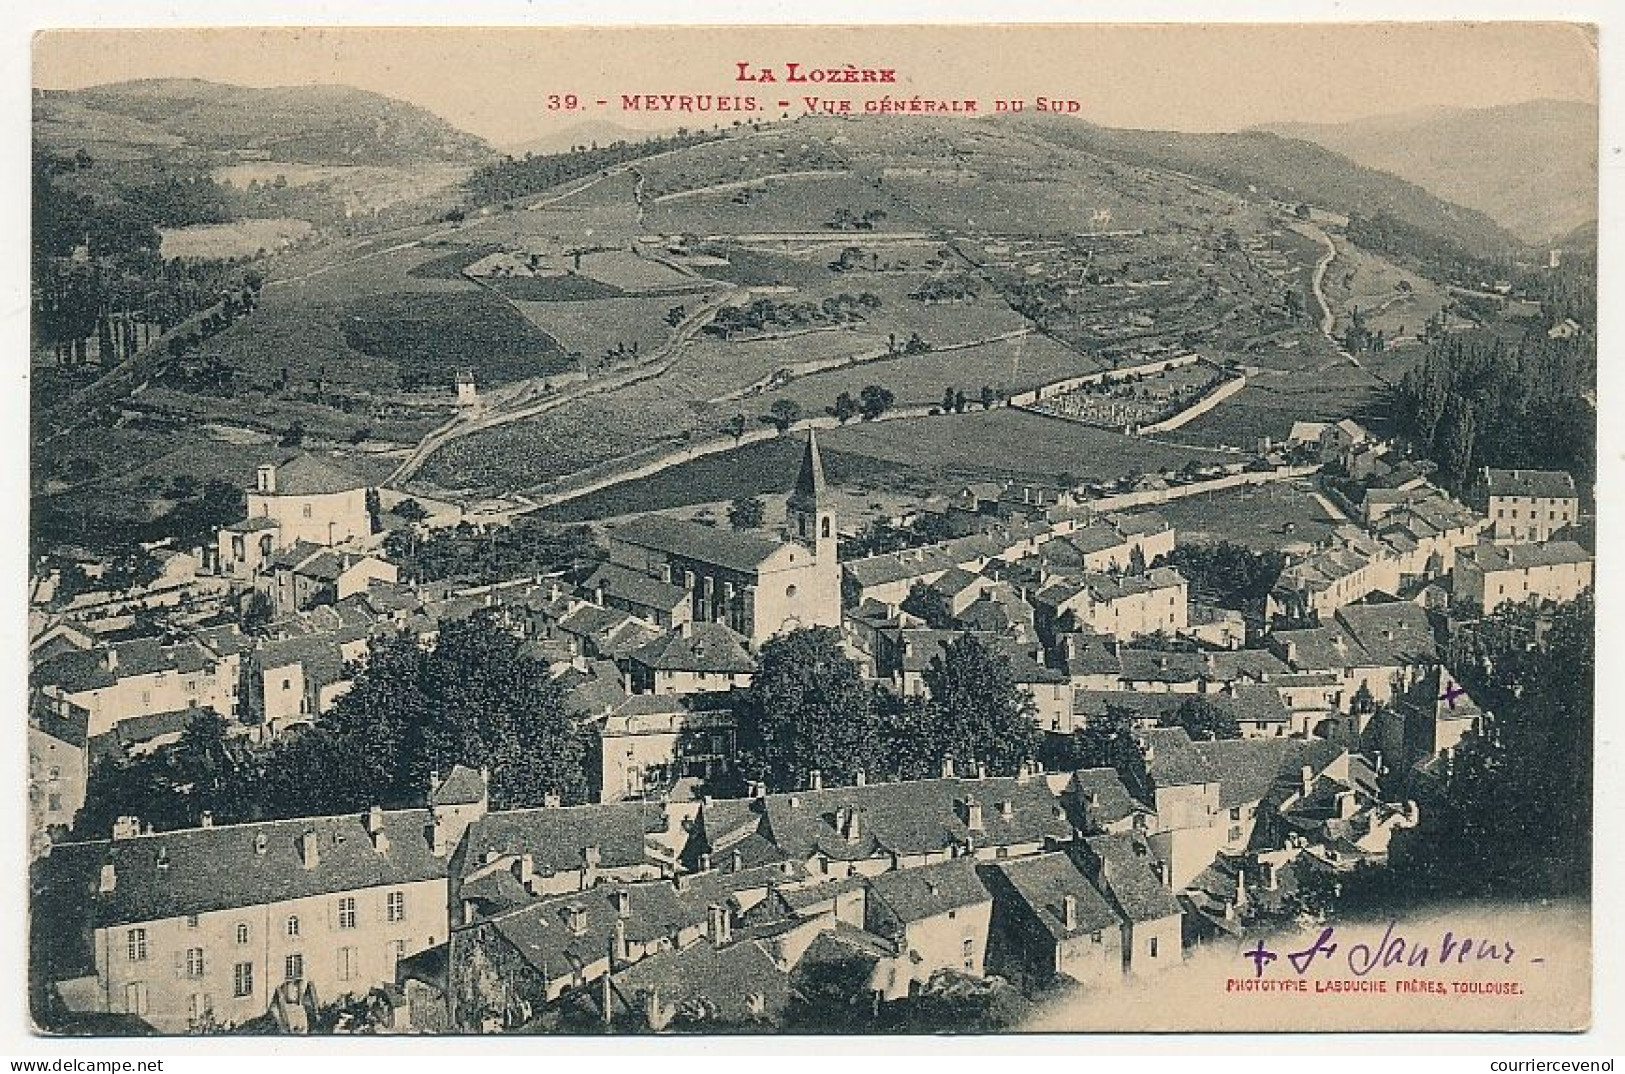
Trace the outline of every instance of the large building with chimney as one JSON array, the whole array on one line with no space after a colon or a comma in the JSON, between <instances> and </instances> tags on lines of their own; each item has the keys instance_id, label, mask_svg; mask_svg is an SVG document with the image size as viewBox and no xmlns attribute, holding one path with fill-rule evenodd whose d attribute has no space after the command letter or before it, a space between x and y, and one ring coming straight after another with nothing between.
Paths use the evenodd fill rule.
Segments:
<instances>
[{"instance_id":1,"label":"large building with chimney","mask_svg":"<svg viewBox=\"0 0 1625 1074\"><path fill-rule=\"evenodd\" d=\"M840 569L837 560L836 520L827 489L815 432L810 431L796 481L787 501L787 523L779 536L757 531L738 532L660 516L645 516L615 528L608 536L610 563L641 573L688 593L693 623L721 623L746 638L753 647L782 632L812 626L841 626Z\"/></svg>"},{"instance_id":2,"label":"large building with chimney","mask_svg":"<svg viewBox=\"0 0 1625 1074\"><path fill-rule=\"evenodd\" d=\"M367 482L312 455L301 454L281 464L268 463L258 466L254 487L247 492L247 517L218 531L216 552L219 572L222 576L248 579L261 571L277 551L301 543L330 547L371 536L372 522L367 507Z\"/></svg>"}]
</instances>

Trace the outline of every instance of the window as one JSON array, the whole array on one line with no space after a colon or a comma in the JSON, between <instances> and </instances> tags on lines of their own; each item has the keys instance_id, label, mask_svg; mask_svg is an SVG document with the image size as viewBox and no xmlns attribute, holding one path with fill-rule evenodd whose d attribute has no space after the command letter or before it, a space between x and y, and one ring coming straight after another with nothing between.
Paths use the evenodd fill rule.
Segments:
<instances>
[{"instance_id":1,"label":"window","mask_svg":"<svg viewBox=\"0 0 1625 1074\"><path fill-rule=\"evenodd\" d=\"M285 958L285 972L284 979L288 982L298 982L303 980L303 958L301 953L290 953Z\"/></svg>"},{"instance_id":2,"label":"window","mask_svg":"<svg viewBox=\"0 0 1625 1074\"><path fill-rule=\"evenodd\" d=\"M236 924L235 932L236 942L240 945L247 945L250 941L250 933L249 926L245 923L241 923Z\"/></svg>"},{"instance_id":3,"label":"window","mask_svg":"<svg viewBox=\"0 0 1625 1074\"><path fill-rule=\"evenodd\" d=\"M235 963L233 974L233 993L236 998L248 997L253 995L253 964L248 962Z\"/></svg>"},{"instance_id":4,"label":"window","mask_svg":"<svg viewBox=\"0 0 1625 1074\"><path fill-rule=\"evenodd\" d=\"M398 891L388 892L386 904L386 917L388 922L398 922L404 920L405 915L404 900L404 892Z\"/></svg>"},{"instance_id":5,"label":"window","mask_svg":"<svg viewBox=\"0 0 1625 1074\"><path fill-rule=\"evenodd\" d=\"M348 981L354 978L356 974L356 947L343 947L338 950L338 978L342 981Z\"/></svg>"},{"instance_id":6,"label":"window","mask_svg":"<svg viewBox=\"0 0 1625 1074\"><path fill-rule=\"evenodd\" d=\"M47 810L53 813L62 811L62 801L60 792L48 792L47 799Z\"/></svg>"},{"instance_id":7,"label":"window","mask_svg":"<svg viewBox=\"0 0 1625 1074\"><path fill-rule=\"evenodd\" d=\"M291 689L291 679L285 677L282 681L282 690L287 691Z\"/></svg>"},{"instance_id":8,"label":"window","mask_svg":"<svg viewBox=\"0 0 1625 1074\"><path fill-rule=\"evenodd\" d=\"M144 961L148 958L147 943L147 934L144 928L129 929L127 935L127 949L129 961Z\"/></svg>"},{"instance_id":9,"label":"window","mask_svg":"<svg viewBox=\"0 0 1625 1074\"><path fill-rule=\"evenodd\" d=\"M197 978L203 976L205 966L203 949L199 947L186 949L185 957L186 976Z\"/></svg>"},{"instance_id":10,"label":"window","mask_svg":"<svg viewBox=\"0 0 1625 1074\"><path fill-rule=\"evenodd\" d=\"M186 922L187 928L194 929L198 927L199 923L199 918L197 914L187 915Z\"/></svg>"},{"instance_id":11,"label":"window","mask_svg":"<svg viewBox=\"0 0 1625 1074\"><path fill-rule=\"evenodd\" d=\"M962 956L965 968L969 971L974 969L975 957L975 943L974 939L970 937L965 937L962 942Z\"/></svg>"},{"instance_id":12,"label":"window","mask_svg":"<svg viewBox=\"0 0 1625 1074\"><path fill-rule=\"evenodd\" d=\"M1229 841L1234 842L1239 841L1242 837L1243 831L1240 826L1232 826L1229 830Z\"/></svg>"},{"instance_id":13,"label":"window","mask_svg":"<svg viewBox=\"0 0 1625 1074\"><path fill-rule=\"evenodd\" d=\"M213 999L211 994L193 994L190 998L190 1012L191 1020L195 1023L205 1022L213 1018Z\"/></svg>"},{"instance_id":14,"label":"window","mask_svg":"<svg viewBox=\"0 0 1625 1074\"><path fill-rule=\"evenodd\" d=\"M1091 942L1096 944L1103 943L1103 934L1099 929L1091 933Z\"/></svg>"},{"instance_id":15,"label":"window","mask_svg":"<svg viewBox=\"0 0 1625 1074\"><path fill-rule=\"evenodd\" d=\"M354 929L356 925L356 902L354 897L343 897L338 900L337 910L338 914L338 928L343 929Z\"/></svg>"},{"instance_id":16,"label":"window","mask_svg":"<svg viewBox=\"0 0 1625 1074\"><path fill-rule=\"evenodd\" d=\"M795 598L798 593L798 587L793 584L789 584L786 589L785 594L787 598Z\"/></svg>"},{"instance_id":17,"label":"window","mask_svg":"<svg viewBox=\"0 0 1625 1074\"><path fill-rule=\"evenodd\" d=\"M146 982L128 982L125 988L125 1008L127 1013L141 1015L148 1013L148 994Z\"/></svg>"},{"instance_id":18,"label":"window","mask_svg":"<svg viewBox=\"0 0 1625 1074\"><path fill-rule=\"evenodd\" d=\"M296 915L292 915L287 918L285 933L289 937L300 937L300 918Z\"/></svg>"},{"instance_id":19,"label":"window","mask_svg":"<svg viewBox=\"0 0 1625 1074\"><path fill-rule=\"evenodd\" d=\"M307 519L312 517L312 505L307 504L302 507L302 517L307 518Z\"/></svg>"},{"instance_id":20,"label":"window","mask_svg":"<svg viewBox=\"0 0 1625 1074\"><path fill-rule=\"evenodd\" d=\"M824 517L821 521L820 537L828 539L831 535L831 521L829 517Z\"/></svg>"},{"instance_id":21,"label":"window","mask_svg":"<svg viewBox=\"0 0 1625 1074\"><path fill-rule=\"evenodd\" d=\"M1242 819L1242 812L1240 806L1231 808L1230 813L1230 817L1231 821L1238 822Z\"/></svg>"},{"instance_id":22,"label":"window","mask_svg":"<svg viewBox=\"0 0 1625 1074\"><path fill-rule=\"evenodd\" d=\"M1148 940L1148 956L1156 959L1159 955L1159 939L1154 937Z\"/></svg>"},{"instance_id":23,"label":"window","mask_svg":"<svg viewBox=\"0 0 1625 1074\"><path fill-rule=\"evenodd\" d=\"M396 939L393 943L393 954L396 959L404 958L406 953L406 940Z\"/></svg>"}]
</instances>

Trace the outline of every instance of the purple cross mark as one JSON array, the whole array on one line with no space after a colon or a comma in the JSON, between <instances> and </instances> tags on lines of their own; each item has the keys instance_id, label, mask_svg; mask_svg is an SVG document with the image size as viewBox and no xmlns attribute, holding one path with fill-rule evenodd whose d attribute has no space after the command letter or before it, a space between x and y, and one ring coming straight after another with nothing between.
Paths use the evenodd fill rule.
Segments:
<instances>
[{"instance_id":1,"label":"purple cross mark","mask_svg":"<svg viewBox=\"0 0 1625 1074\"><path fill-rule=\"evenodd\" d=\"M1447 702L1450 708L1454 710L1456 698L1465 696L1466 691L1457 684L1452 682L1447 685L1444 693L1438 700Z\"/></svg>"}]
</instances>

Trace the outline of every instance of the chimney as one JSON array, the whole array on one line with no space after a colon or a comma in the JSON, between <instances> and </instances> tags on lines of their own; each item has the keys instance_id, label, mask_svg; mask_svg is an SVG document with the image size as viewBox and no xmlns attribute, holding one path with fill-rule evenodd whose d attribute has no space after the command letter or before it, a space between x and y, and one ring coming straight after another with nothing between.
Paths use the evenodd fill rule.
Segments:
<instances>
[{"instance_id":1,"label":"chimney","mask_svg":"<svg viewBox=\"0 0 1625 1074\"><path fill-rule=\"evenodd\" d=\"M112 839L117 840L135 838L141 834L141 822L138 816L119 816L115 821L112 830Z\"/></svg>"},{"instance_id":2,"label":"chimney","mask_svg":"<svg viewBox=\"0 0 1625 1074\"><path fill-rule=\"evenodd\" d=\"M975 764L975 772L977 780L983 780L987 778L987 766L985 762L978 760Z\"/></svg>"},{"instance_id":3,"label":"chimney","mask_svg":"<svg viewBox=\"0 0 1625 1074\"><path fill-rule=\"evenodd\" d=\"M972 831L982 831L984 827L983 821L982 806L973 795L967 795L964 800L965 822L966 827Z\"/></svg>"},{"instance_id":4,"label":"chimney","mask_svg":"<svg viewBox=\"0 0 1625 1074\"><path fill-rule=\"evenodd\" d=\"M317 834L312 830L307 830L299 836L299 854L302 866L307 870L314 869L319 863L319 852Z\"/></svg>"},{"instance_id":5,"label":"chimney","mask_svg":"<svg viewBox=\"0 0 1625 1074\"><path fill-rule=\"evenodd\" d=\"M1279 864L1268 859L1260 862L1263 872L1263 881L1266 889L1272 892L1279 890Z\"/></svg>"},{"instance_id":6,"label":"chimney","mask_svg":"<svg viewBox=\"0 0 1625 1074\"><path fill-rule=\"evenodd\" d=\"M117 672L119 664L118 655L116 647L109 645L103 655L103 660L105 667L108 672Z\"/></svg>"},{"instance_id":7,"label":"chimney","mask_svg":"<svg viewBox=\"0 0 1625 1074\"><path fill-rule=\"evenodd\" d=\"M997 807L1000 818L1008 823L1013 817L1013 801L1006 799L998 802Z\"/></svg>"},{"instance_id":8,"label":"chimney","mask_svg":"<svg viewBox=\"0 0 1625 1074\"><path fill-rule=\"evenodd\" d=\"M371 840L374 850L380 853L386 852L388 848L388 839L384 831L384 816L382 807L375 805L370 808L366 817L366 830Z\"/></svg>"},{"instance_id":9,"label":"chimney","mask_svg":"<svg viewBox=\"0 0 1625 1074\"><path fill-rule=\"evenodd\" d=\"M625 888L615 890L614 901L618 919L630 917L630 894Z\"/></svg>"},{"instance_id":10,"label":"chimney","mask_svg":"<svg viewBox=\"0 0 1625 1074\"><path fill-rule=\"evenodd\" d=\"M1074 895L1068 894L1063 896L1062 905L1063 926L1069 932L1078 929L1077 900Z\"/></svg>"},{"instance_id":11,"label":"chimney","mask_svg":"<svg viewBox=\"0 0 1625 1074\"><path fill-rule=\"evenodd\" d=\"M855 772L854 782L856 786L866 786L866 774L861 768Z\"/></svg>"},{"instance_id":12,"label":"chimney","mask_svg":"<svg viewBox=\"0 0 1625 1074\"><path fill-rule=\"evenodd\" d=\"M814 791L818 791L822 790L822 774L820 769L813 769L809 772L808 779L808 788Z\"/></svg>"},{"instance_id":13,"label":"chimney","mask_svg":"<svg viewBox=\"0 0 1625 1074\"><path fill-rule=\"evenodd\" d=\"M944 757L941 767L941 778L947 779L955 777L955 769L954 760L951 754Z\"/></svg>"},{"instance_id":14,"label":"chimney","mask_svg":"<svg viewBox=\"0 0 1625 1074\"><path fill-rule=\"evenodd\" d=\"M731 852L730 861L730 872L737 873L743 870L743 857L741 851L736 848Z\"/></svg>"},{"instance_id":15,"label":"chimney","mask_svg":"<svg viewBox=\"0 0 1625 1074\"><path fill-rule=\"evenodd\" d=\"M766 789L765 782L761 781L751 781L749 790L751 798L764 798L766 795Z\"/></svg>"},{"instance_id":16,"label":"chimney","mask_svg":"<svg viewBox=\"0 0 1625 1074\"><path fill-rule=\"evenodd\" d=\"M848 843L857 843L861 837L861 823L858 809L852 806L843 807L841 819L841 833Z\"/></svg>"},{"instance_id":17,"label":"chimney","mask_svg":"<svg viewBox=\"0 0 1625 1074\"><path fill-rule=\"evenodd\" d=\"M544 794L544 800L543 804L545 808L560 808L562 803L560 795L555 792L548 792Z\"/></svg>"},{"instance_id":18,"label":"chimney","mask_svg":"<svg viewBox=\"0 0 1625 1074\"><path fill-rule=\"evenodd\" d=\"M1301 767L1300 772L1300 784L1299 788L1301 796L1306 797L1311 793L1314 781L1314 773L1312 767L1306 764Z\"/></svg>"},{"instance_id":19,"label":"chimney","mask_svg":"<svg viewBox=\"0 0 1625 1074\"><path fill-rule=\"evenodd\" d=\"M1337 816L1341 819L1347 819L1354 816L1357 810L1356 794L1351 790L1339 791L1336 797Z\"/></svg>"},{"instance_id":20,"label":"chimney","mask_svg":"<svg viewBox=\"0 0 1625 1074\"><path fill-rule=\"evenodd\" d=\"M1161 859L1153 858L1150 864L1153 872L1159 882L1165 886L1168 884L1166 864Z\"/></svg>"},{"instance_id":21,"label":"chimney","mask_svg":"<svg viewBox=\"0 0 1625 1074\"><path fill-rule=\"evenodd\" d=\"M257 467L256 478L256 491L265 494L275 494L277 490L276 475L277 467L273 464L262 464Z\"/></svg>"},{"instance_id":22,"label":"chimney","mask_svg":"<svg viewBox=\"0 0 1625 1074\"><path fill-rule=\"evenodd\" d=\"M698 872L708 872L712 870L712 859L710 853L702 852L698 858Z\"/></svg>"},{"instance_id":23,"label":"chimney","mask_svg":"<svg viewBox=\"0 0 1625 1074\"><path fill-rule=\"evenodd\" d=\"M534 882L534 858L529 852L519 855L516 862L516 876L519 881L528 891Z\"/></svg>"},{"instance_id":24,"label":"chimney","mask_svg":"<svg viewBox=\"0 0 1625 1074\"><path fill-rule=\"evenodd\" d=\"M214 826L214 819L212 811L204 810L201 815L200 822L201 827L205 829L212 829Z\"/></svg>"},{"instance_id":25,"label":"chimney","mask_svg":"<svg viewBox=\"0 0 1625 1074\"><path fill-rule=\"evenodd\" d=\"M157 848L155 864L157 869L161 872L167 872L170 862L166 847L161 845Z\"/></svg>"},{"instance_id":26,"label":"chimney","mask_svg":"<svg viewBox=\"0 0 1625 1074\"><path fill-rule=\"evenodd\" d=\"M267 836L263 832L255 834L254 844L254 848L256 855L262 856L266 853L268 844Z\"/></svg>"},{"instance_id":27,"label":"chimney","mask_svg":"<svg viewBox=\"0 0 1625 1074\"><path fill-rule=\"evenodd\" d=\"M611 952L612 963L625 963L628 959L628 950L626 924L625 918L618 918L614 923Z\"/></svg>"},{"instance_id":28,"label":"chimney","mask_svg":"<svg viewBox=\"0 0 1625 1074\"><path fill-rule=\"evenodd\" d=\"M731 925L727 908L720 904L712 904L708 909L708 935L713 946L722 946L731 941Z\"/></svg>"},{"instance_id":29,"label":"chimney","mask_svg":"<svg viewBox=\"0 0 1625 1074\"><path fill-rule=\"evenodd\" d=\"M584 934L587 930L587 913L586 908L578 904L567 907L567 927L571 933L578 936Z\"/></svg>"},{"instance_id":30,"label":"chimney","mask_svg":"<svg viewBox=\"0 0 1625 1074\"><path fill-rule=\"evenodd\" d=\"M598 877L598 869L601 861L600 848L596 845L590 845L582 848L581 854L583 864L581 872L581 889L585 890L595 885Z\"/></svg>"},{"instance_id":31,"label":"chimney","mask_svg":"<svg viewBox=\"0 0 1625 1074\"><path fill-rule=\"evenodd\" d=\"M110 861L103 864L101 868L99 887L99 893L108 894L115 891L117 877L115 864Z\"/></svg>"}]
</instances>

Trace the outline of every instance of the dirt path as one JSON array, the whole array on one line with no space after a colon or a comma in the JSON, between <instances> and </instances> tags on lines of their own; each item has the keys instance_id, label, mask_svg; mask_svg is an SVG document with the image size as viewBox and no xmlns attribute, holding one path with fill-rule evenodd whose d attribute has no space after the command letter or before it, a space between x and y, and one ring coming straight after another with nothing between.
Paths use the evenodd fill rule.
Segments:
<instances>
[{"instance_id":1,"label":"dirt path","mask_svg":"<svg viewBox=\"0 0 1625 1074\"><path fill-rule=\"evenodd\" d=\"M1312 279L1312 292L1322 311L1320 327L1323 334L1341 356L1357 367L1364 368L1358 357L1346 350L1335 337L1336 317L1323 288L1324 278L1330 266L1337 256L1336 244L1319 226L1307 223L1296 225L1295 230L1324 244L1325 252L1316 265Z\"/></svg>"}]
</instances>

